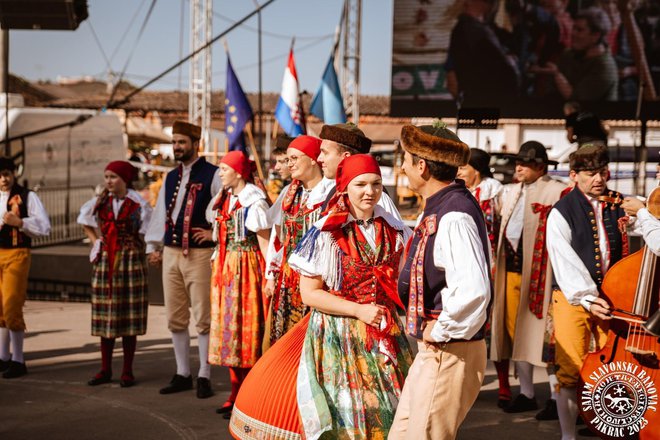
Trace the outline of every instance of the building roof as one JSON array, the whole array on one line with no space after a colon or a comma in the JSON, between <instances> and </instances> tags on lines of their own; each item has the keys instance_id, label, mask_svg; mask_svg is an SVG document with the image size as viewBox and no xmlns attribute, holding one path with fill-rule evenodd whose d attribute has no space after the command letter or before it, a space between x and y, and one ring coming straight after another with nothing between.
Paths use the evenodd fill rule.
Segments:
<instances>
[{"instance_id":1,"label":"building roof","mask_svg":"<svg viewBox=\"0 0 660 440\"><path fill-rule=\"evenodd\" d=\"M107 104L109 96L107 83L93 79L82 78L77 80L32 83L17 77L13 77L21 82L22 88L15 93L28 94L31 99L26 98L26 104L32 106L60 107L71 108L102 108ZM140 112L157 111L162 113L169 112L188 112L188 93L179 91L147 91L138 92L130 101L118 107L129 112ZM360 96L360 115L385 116L389 115L389 96L368 96ZM275 110L279 97L278 93L267 92L262 95L263 110L265 114L273 114ZM224 113L224 91L217 91L212 93L211 106L213 114L219 115ZM124 81L117 91L115 100L120 100L136 87ZM258 109L258 93L247 93L248 99L254 111ZM308 109L311 103L312 96L306 93L303 97L303 107Z\"/></svg>"}]
</instances>

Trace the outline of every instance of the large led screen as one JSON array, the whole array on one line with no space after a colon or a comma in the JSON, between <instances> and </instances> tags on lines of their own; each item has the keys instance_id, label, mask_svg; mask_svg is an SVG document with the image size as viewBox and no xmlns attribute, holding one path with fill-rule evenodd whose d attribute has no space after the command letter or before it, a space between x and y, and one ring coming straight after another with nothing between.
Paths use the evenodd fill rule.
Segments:
<instances>
[{"instance_id":1,"label":"large led screen","mask_svg":"<svg viewBox=\"0 0 660 440\"><path fill-rule=\"evenodd\" d=\"M583 108L596 112L600 117L631 119L660 117L660 101L656 98L660 92L660 0L499 0L394 0L391 100L391 115L396 116L455 116L459 109L498 109L500 117L562 117L565 102L578 102Z\"/></svg>"}]
</instances>

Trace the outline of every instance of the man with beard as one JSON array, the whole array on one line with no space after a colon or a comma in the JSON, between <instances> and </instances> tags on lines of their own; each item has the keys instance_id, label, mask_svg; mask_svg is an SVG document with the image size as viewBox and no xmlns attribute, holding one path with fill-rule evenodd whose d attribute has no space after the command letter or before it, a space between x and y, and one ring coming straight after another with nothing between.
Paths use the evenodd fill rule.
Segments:
<instances>
[{"instance_id":1,"label":"man with beard","mask_svg":"<svg viewBox=\"0 0 660 440\"><path fill-rule=\"evenodd\" d=\"M208 363L208 352L210 321L210 291L211 269L209 262L215 244L205 238L205 230L212 229L205 217L205 210L211 199L222 188L216 167L198 156L199 140L201 136L201 127L181 121L176 121L173 126L173 153L180 166L168 173L161 188L150 225L145 237L149 262L154 265L163 264L163 286L168 326L171 332L177 369L170 383L159 391L162 395L193 389L189 360L190 338L188 329L190 318L189 304L196 324L200 364L197 380L197 398L207 398L213 395L210 384L210 367Z\"/></svg>"}]
</instances>

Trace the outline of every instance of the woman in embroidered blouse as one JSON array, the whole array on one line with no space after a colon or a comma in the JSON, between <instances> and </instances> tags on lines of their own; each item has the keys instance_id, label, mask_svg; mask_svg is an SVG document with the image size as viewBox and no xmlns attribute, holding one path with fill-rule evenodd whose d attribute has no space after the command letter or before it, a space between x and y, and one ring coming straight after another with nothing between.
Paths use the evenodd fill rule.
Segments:
<instances>
[{"instance_id":1,"label":"woman in embroidered blouse","mask_svg":"<svg viewBox=\"0 0 660 440\"><path fill-rule=\"evenodd\" d=\"M273 438L295 438L318 439L324 434L331 438L369 439L385 439L389 431L407 372L412 360L412 354L396 312L396 304L403 308L397 293L396 283L403 247L410 233L409 229L377 205L382 192L382 182L378 163L370 155L353 155L343 160L337 171L337 194L330 203L329 213L309 230L289 260L291 267L301 275L300 288L303 301L312 308L309 318L295 327L263 357L263 363L270 368L256 368L245 384L245 397L237 399L237 410L229 426L232 432L268 433ZM294 398L302 426L284 421L291 416L284 413ZM292 374L297 376L287 390L281 386ZM279 390L266 390L266 384L279 384ZM264 390L256 397L257 389Z\"/></svg>"},{"instance_id":2,"label":"woman in embroidered blouse","mask_svg":"<svg viewBox=\"0 0 660 440\"><path fill-rule=\"evenodd\" d=\"M114 161L107 165L104 174L106 188L101 195L90 200L83 205L77 221L83 228L93 247L90 259L93 265L92 294L92 335L101 337L102 369L87 382L92 386L110 382L112 377L112 354L116 338L121 336L124 355L123 368L120 383L121 387L129 387L135 384L132 366L136 347L136 337L146 333L148 308L147 270L144 238L153 208L131 187L138 171L126 161Z\"/></svg>"},{"instance_id":3,"label":"woman in embroidered blouse","mask_svg":"<svg viewBox=\"0 0 660 440\"><path fill-rule=\"evenodd\" d=\"M284 189L269 211L269 217L274 233L271 237L270 250L267 260L268 281L266 285L267 294L271 296L263 348L266 350L287 332L308 313L309 309L300 298L298 273L292 270L287 261L306 231L320 218L323 203L333 186L333 182L323 177L320 164L317 160L320 153L321 140L311 136L301 135L294 139L287 148L288 162L293 182ZM275 242L279 239L281 244L275 253Z\"/></svg>"},{"instance_id":4,"label":"woman in embroidered blouse","mask_svg":"<svg viewBox=\"0 0 660 440\"><path fill-rule=\"evenodd\" d=\"M212 238L219 244L212 258L211 305L211 322L209 356L209 363L229 367L231 383L231 394L225 403L215 411L229 416L242 381L261 355L261 347L264 329L264 310L262 292L262 283L265 271L263 258L268 245L269 231L266 213L268 209L267 197L264 191L253 183L254 164L241 151L232 151L223 157L218 168L224 189L211 202L207 211L207 220L214 225Z\"/></svg>"}]
</instances>

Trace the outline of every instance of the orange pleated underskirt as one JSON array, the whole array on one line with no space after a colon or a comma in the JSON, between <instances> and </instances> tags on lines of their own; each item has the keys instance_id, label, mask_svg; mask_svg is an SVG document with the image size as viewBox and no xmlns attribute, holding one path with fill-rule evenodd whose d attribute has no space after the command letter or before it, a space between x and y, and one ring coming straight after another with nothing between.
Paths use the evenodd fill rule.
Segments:
<instances>
[{"instance_id":1,"label":"orange pleated underskirt","mask_svg":"<svg viewBox=\"0 0 660 440\"><path fill-rule=\"evenodd\" d=\"M296 396L298 368L310 315L308 314L269 349L253 367L243 383L235 402L229 427L230 432L235 439L244 440L301 440L303 431Z\"/></svg>"}]
</instances>

